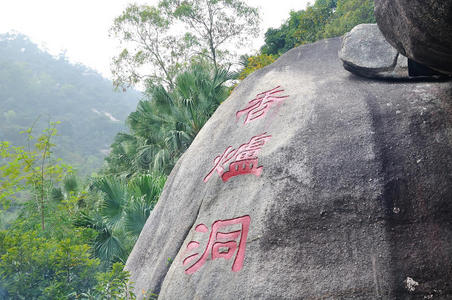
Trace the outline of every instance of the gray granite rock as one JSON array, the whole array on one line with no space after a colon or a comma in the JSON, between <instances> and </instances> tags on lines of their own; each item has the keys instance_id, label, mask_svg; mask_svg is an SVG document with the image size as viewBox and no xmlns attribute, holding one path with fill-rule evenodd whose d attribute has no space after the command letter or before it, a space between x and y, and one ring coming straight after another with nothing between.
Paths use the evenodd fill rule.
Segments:
<instances>
[{"instance_id":1,"label":"gray granite rock","mask_svg":"<svg viewBox=\"0 0 452 300\"><path fill-rule=\"evenodd\" d=\"M361 24L354 27L351 31L344 35L341 49L339 52L339 56L343 63L345 69L355 74L370 78L383 78L408 79L408 69L407 58L399 54L396 49L389 44L379 30L377 24Z\"/></svg>"},{"instance_id":2,"label":"gray granite rock","mask_svg":"<svg viewBox=\"0 0 452 300\"><path fill-rule=\"evenodd\" d=\"M444 73L452 75L452 0L375 0L375 16L380 29L389 42L401 53L417 62Z\"/></svg>"},{"instance_id":3,"label":"gray granite rock","mask_svg":"<svg viewBox=\"0 0 452 300\"><path fill-rule=\"evenodd\" d=\"M333 38L290 50L271 65L252 74L241 83L208 121L172 171L159 202L149 218L127 262L126 268L130 271L136 294L143 299L143 291L159 294L159 299L431 299L452 299L452 83L370 81L355 76L344 70L337 54L341 45L341 38ZM275 90L259 97L255 95L279 86L280 93ZM216 158L223 154L232 159L226 162ZM225 167L214 169L211 177L207 176L215 164Z\"/></svg>"}]
</instances>

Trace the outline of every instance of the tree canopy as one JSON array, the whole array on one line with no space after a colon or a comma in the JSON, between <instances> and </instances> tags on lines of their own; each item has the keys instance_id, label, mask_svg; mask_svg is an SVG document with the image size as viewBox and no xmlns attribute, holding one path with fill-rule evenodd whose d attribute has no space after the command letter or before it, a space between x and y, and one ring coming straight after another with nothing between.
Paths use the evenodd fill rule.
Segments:
<instances>
[{"instance_id":1,"label":"tree canopy","mask_svg":"<svg viewBox=\"0 0 452 300\"><path fill-rule=\"evenodd\" d=\"M277 29L271 28L266 31L265 36L265 44L261 49L261 53L269 55L280 55L294 47L302 44L311 43L321 39L335 36L339 36L347 32L357 25L363 23L374 23L375 19L373 12L373 0L317 0L313 5L309 5L305 10L295 11L291 11L289 19Z\"/></svg>"},{"instance_id":2,"label":"tree canopy","mask_svg":"<svg viewBox=\"0 0 452 300\"><path fill-rule=\"evenodd\" d=\"M257 34L259 21L258 10L247 5L243 0L192 0L188 1L170 0L161 0L157 6L137 5L131 5L116 19L112 28L112 34L120 40L124 48L113 60L112 68L115 86L126 88L139 84L143 85L148 88L161 84L170 88L174 87L174 77L195 60L208 60L216 69L227 66L226 56L232 52L227 50L234 44L242 44Z\"/></svg>"},{"instance_id":3,"label":"tree canopy","mask_svg":"<svg viewBox=\"0 0 452 300\"><path fill-rule=\"evenodd\" d=\"M127 122L131 133L122 133L117 135L110 154L107 159L108 165L107 173L128 177L132 177L137 174L153 171L161 172L168 174L181 154L187 149L201 128L218 106L229 94L229 89L223 84L234 76L226 70L214 70L209 68L209 64L194 64L176 77L174 89L170 89L161 85L153 87L148 96L148 100L143 100L137 105L137 110L129 115Z\"/></svg>"},{"instance_id":4,"label":"tree canopy","mask_svg":"<svg viewBox=\"0 0 452 300\"><path fill-rule=\"evenodd\" d=\"M183 66L190 56L190 46L193 44L189 35L181 36L170 32L170 28L174 21L174 17L161 8L152 6L132 4L126 8L122 15L116 18L111 31L114 36L118 38L125 47L118 56L114 57L112 68L112 73L114 77L114 85L128 88L142 82L146 86L164 83L169 86L173 86L173 79Z\"/></svg>"},{"instance_id":5,"label":"tree canopy","mask_svg":"<svg viewBox=\"0 0 452 300\"><path fill-rule=\"evenodd\" d=\"M257 36L259 21L258 9L248 6L245 1L237 0L177 0L161 0L160 5L169 10L172 15L183 23L188 31L187 33L194 37L194 43L197 47L197 52L210 60L215 68L224 64L225 53L230 52L227 47L227 43L231 45L242 45L252 37Z\"/></svg>"}]
</instances>

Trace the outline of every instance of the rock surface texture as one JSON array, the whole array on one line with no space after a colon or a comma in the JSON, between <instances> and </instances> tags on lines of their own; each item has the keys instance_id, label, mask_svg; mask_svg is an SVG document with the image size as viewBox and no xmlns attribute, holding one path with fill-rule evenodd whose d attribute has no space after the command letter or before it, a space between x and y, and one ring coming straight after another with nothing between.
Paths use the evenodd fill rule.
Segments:
<instances>
[{"instance_id":1,"label":"rock surface texture","mask_svg":"<svg viewBox=\"0 0 452 300\"><path fill-rule=\"evenodd\" d=\"M452 0L375 0L375 14L378 25L380 29L389 42L402 54L414 60L431 68L450 75L452 74Z\"/></svg>"},{"instance_id":2,"label":"rock surface texture","mask_svg":"<svg viewBox=\"0 0 452 300\"><path fill-rule=\"evenodd\" d=\"M344 35L341 49L339 55L345 69L355 74L369 78L408 79L408 62L406 57L398 53L398 51L388 43L378 28L377 24L361 24L354 27L351 31Z\"/></svg>"},{"instance_id":3,"label":"rock surface texture","mask_svg":"<svg viewBox=\"0 0 452 300\"><path fill-rule=\"evenodd\" d=\"M452 83L372 81L358 77L344 70L338 55L342 39L334 38L292 49L271 65L254 73L243 81L208 121L171 173L159 202L149 218L127 262L136 293L141 299L144 292L159 294L159 299L452 299Z\"/></svg>"}]
</instances>

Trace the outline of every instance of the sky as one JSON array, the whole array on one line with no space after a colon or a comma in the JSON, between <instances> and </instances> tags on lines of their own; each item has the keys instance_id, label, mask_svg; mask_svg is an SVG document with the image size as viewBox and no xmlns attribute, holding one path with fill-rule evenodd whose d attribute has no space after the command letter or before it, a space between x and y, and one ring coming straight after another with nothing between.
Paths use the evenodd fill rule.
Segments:
<instances>
[{"instance_id":1,"label":"sky","mask_svg":"<svg viewBox=\"0 0 452 300\"><path fill-rule=\"evenodd\" d=\"M66 51L67 58L72 62L81 63L101 73L104 77L111 78L110 63L112 59L119 51L119 43L108 34L114 18L120 15L129 3L153 5L157 4L158 0L39 0L0 0L0 34L12 31L20 32L26 35L33 41L54 55ZM249 48L250 53L255 52L264 42L263 36L267 28L271 27L278 28L289 16L290 10L300 10L306 7L308 0L279 0L275 1L263 0L244 0L249 6L259 7L261 14L261 31L258 37Z\"/></svg>"}]
</instances>

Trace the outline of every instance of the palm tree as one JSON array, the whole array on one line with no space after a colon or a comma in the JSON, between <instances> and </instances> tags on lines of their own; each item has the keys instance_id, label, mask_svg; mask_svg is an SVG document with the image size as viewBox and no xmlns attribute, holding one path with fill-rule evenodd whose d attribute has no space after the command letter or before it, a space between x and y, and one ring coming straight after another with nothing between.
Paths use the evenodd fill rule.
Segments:
<instances>
[{"instance_id":1,"label":"palm tree","mask_svg":"<svg viewBox=\"0 0 452 300\"><path fill-rule=\"evenodd\" d=\"M229 89L225 85L226 81L233 79L235 75L225 70L212 71L206 64L194 64L186 71L176 77L174 88L170 90L160 85L152 88L148 101L140 101L136 111L130 114L127 121L132 134L136 139L136 152L131 165L132 175L135 170L147 170L160 171L168 174L181 154L187 149L200 130L223 100L229 95Z\"/></svg>"},{"instance_id":2,"label":"palm tree","mask_svg":"<svg viewBox=\"0 0 452 300\"><path fill-rule=\"evenodd\" d=\"M146 221L155 205L166 181L166 177L161 175L144 174L131 179L127 184L124 179L111 176L101 177L96 179L91 186L92 191L98 191L100 196L99 208L91 214L82 213L76 222L76 225L94 229L97 233L93 246L95 256L101 259L105 266L109 266L118 261L125 262Z\"/></svg>"},{"instance_id":3,"label":"palm tree","mask_svg":"<svg viewBox=\"0 0 452 300\"><path fill-rule=\"evenodd\" d=\"M107 168L104 173L123 178L128 178L133 174L139 172L139 170L134 168L135 166L131 161L136 157L141 138L137 136L125 133L120 132L115 136L115 140L111 146L111 152L105 159L107 163Z\"/></svg>"}]
</instances>

